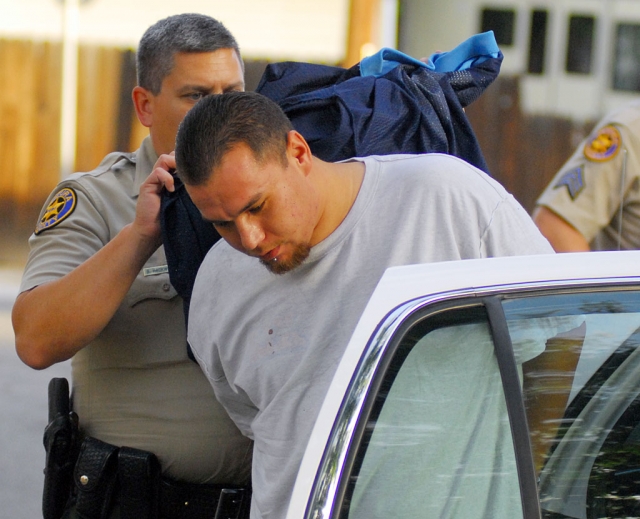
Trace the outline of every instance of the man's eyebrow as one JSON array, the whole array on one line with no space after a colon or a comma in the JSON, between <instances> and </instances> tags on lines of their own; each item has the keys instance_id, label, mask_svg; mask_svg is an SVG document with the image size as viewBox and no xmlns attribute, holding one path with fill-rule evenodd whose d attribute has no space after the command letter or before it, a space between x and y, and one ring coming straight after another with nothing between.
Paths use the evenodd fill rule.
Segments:
<instances>
[{"instance_id":1,"label":"man's eyebrow","mask_svg":"<svg viewBox=\"0 0 640 519\"><path fill-rule=\"evenodd\" d=\"M235 83L234 83L227 86L223 89L224 94L225 93L233 91L239 88L243 90L244 90L245 86L245 82L244 81L240 81Z\"/></svg>"},{"instance_id":2,"label":"man's eyebrow","mask_svg":"<svg viewBox=\"0 0 640 519\"><path fill-rule=\"evenodd\" d=\"M214 90L208 86L199 84L188 84L182 86L178 91L179 94L181 94L194 91L199 92L206 94L210 94ZM245 81L239 81L223 87L223 93L225 93L239 89L244 90L245 85Z\"/></svg>"},{"instance_id":3,"label":"man's eyebrow","mask_svg":"<svg viewBox=\"0 0 640 519\"><path fill-rule=\"evenodd\" d=\"M258 194L252 198L236 215L239 215L247 211L253 206L262 198L262 194ZM233 220L211 220L206 218L201 214L202 217L205 222L215 225L227 223Z\"/></svg>"},{"instance_id":4,"label":"man's eyebrow","mask_svg":"<svg viewBox=\"0 0 640 519\"><path fill-rule=\"evenodd\" d=\"M209 93L211 90L210 88L204 85L192 84L186 84L188 85L184 85L178 89L178 93L183 93L193 91L201 92L205 93Z\"/></svg>"}]
</instances>

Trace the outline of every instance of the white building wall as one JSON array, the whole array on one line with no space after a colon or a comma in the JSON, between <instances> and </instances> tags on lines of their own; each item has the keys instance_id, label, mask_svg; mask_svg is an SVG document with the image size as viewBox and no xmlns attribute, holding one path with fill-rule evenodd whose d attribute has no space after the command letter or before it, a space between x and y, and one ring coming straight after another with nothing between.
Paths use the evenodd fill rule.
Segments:
<instances>
[{"instance_id":1,"label":"white building wall","mask_svg":"<svg viewBox=\"0 0 640 519\"><path fill-rule=\"evenodd\" d=\"M345 55L349 0L81 0L79 23L80 42L135 48L139 39L147 27L163 17L183 12L197 12L210 15L224 23L237 38L244 56L248 58L279 60L291 59L334 63L340 61ZM0 38L62 39L62 0L0 0Z\"/></svg>"},{"instance_id":2,"label":"white building wall","mask_svg":"<svg viewBox=\"0 0 640 519\"><path fill-rule=\"evenodd\" d=\"M615 57L615 26L621 22L640 24L640 1L636 0L449 0L445 2L437 0L403 0L400 33L401 50L413 55L427 55L437 50L449 50L462 41L480 30L481 9L512 9L516 12L514 45L500 45L505 57L500 71L502 76L520 76L520 103L526 113L567 117L580 122L596 119L611 109L638 97L638 92L613 91L611 81L613 61ZM568 21L571 15L593 16L596 21L593 48L592 73L585 75L565 72L565 65L567 49ZM544 74L527 74L531 17L532 10L547 9L548 17Z\"/></svg>"}]
</instances>

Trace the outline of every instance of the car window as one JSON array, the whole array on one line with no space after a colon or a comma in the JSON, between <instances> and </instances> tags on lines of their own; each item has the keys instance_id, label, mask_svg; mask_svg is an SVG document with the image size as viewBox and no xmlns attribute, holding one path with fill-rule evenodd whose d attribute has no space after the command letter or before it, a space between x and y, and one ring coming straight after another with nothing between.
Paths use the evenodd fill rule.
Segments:
<instances>
[{"instance_id":1,"label":"car window","mask_svg":"<svg viewBox=\"0 0 640 519\"><path fill-rule=\"evenodd\" d=\"M482 309L462 312L455 310L419 321L403 335L385 371L369 415L363 438L359 445L343 503L341 517L355 519L386 517L413 519L417 517L503 518L516 519L523 516L513 444L502 383L486 313Z\"/></svg>"},{"instance_id":2,"label":"car window","mask_svg":"<svg viewBox=\"0 0 640 519\"><path fill-rule=\"evenodd\" d=\"M628 290L617 292L579 292L561 295L505 300L503 306L515 352L520 344L530 342L542 347L536 356L523 362L521 373L524 399L535 465L538 476L542 516L549 519L564 518L617 518L640 517L640 323L640 294Z\"/></svg>"}]
</instances>

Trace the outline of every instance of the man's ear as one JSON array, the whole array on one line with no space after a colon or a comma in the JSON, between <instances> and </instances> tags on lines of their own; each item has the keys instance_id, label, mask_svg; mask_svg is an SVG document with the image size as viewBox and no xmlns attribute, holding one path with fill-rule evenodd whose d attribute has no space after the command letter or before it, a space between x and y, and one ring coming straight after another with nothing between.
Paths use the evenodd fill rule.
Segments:
<instances>
[{"instance_id":1,"label":"man's ear","mask_svg":"<svg viewBox=\"0 0 640 519\"><path fill-rule=\"evenodd\" d=\"M140 86L136 86L132 92L132 99L137 116L142 125L146 127L151 127L153 120L153 105L154 95L146 89Z\"/></svg>"},{"instance_id":2,"label":"man's ear","mask_svg":"<svg viewBox=\"0 0 640 519\"><path fill-rule=\"evenodd\" d=\"M309 145L301 134L294 130L290 130L287 135L287 154L289 158L294 160L298 164L306 168L310 167L312 163L312 154Z\"/></svg>"}]
</instances>

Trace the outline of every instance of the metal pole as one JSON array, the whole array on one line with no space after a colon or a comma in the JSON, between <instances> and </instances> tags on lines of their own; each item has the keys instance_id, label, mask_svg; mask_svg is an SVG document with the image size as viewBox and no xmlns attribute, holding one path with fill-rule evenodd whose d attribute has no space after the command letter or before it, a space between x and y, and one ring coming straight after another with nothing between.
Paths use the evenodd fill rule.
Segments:
<instances>
[{"instance_id":1,"label":"metal pole","mask_svg":"<svg viewBox=\"0 0 640 519\"><path fill-rule=\"evenodd\" d=\"M74 172L75 164L77 120L78 38L79 0L63 0L63 30L62 63L61 121L60 142L60 175L61 179Z\"/></svg>"}]
</instances>

